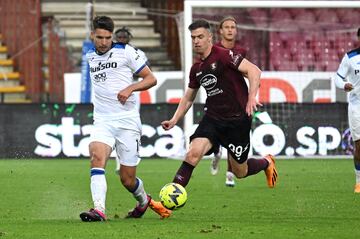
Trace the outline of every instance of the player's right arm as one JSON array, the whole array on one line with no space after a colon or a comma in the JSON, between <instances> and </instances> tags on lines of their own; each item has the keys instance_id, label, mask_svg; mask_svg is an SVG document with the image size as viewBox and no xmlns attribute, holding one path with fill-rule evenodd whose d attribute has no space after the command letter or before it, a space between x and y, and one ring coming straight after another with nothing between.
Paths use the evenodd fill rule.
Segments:
<instances>
[{"instance_id":1,"label":"player's right arm","mask_svg":"<svg viewBox=\"0 0 360 239\"><path fill-rule=\"evenodd\" d=\"M257 112L257 105L262 106L262 104L257 100L256 96L258 92L260 85L261 70L254 64L249 61L245 59L243 59L238 67L238 69L249 81L249 92L248 99L246 107L246 112L248 116L254 115L253 114L256 110Z\"/></svg>"},{"instance_id":2,"label":"player's right arm","mask_svg":"<svg viewBox=\"0 0 360 239\"><path fill-rule=\"evenodd\" d=\"M161 123L163 129L168 130L172 128L176 125L179 120L183 118L189 109L192 105L194 101L198 91L198 89L188 88L187 89L184 96L181 99L178 106L176 111L173 116L170 120L166 120Z\"/></svg>"},{"instance_id":3,"label":"player's right arm","mask_svg":"<svg viewBox=\"0 0 360 239\"><path fill-rule=\"evenodd\" d=\"M338 88L343 89L347 92L351 91L353 89L353 85L350 83L346 81L346 77L350 68L350 64L349 64L347 55L345 55L342 60L341 62L334 78L335 84Z\"/></svg>"},{"instance_id":4,"label":"player's right arm","mask_svg":"<svg viewBox=\"0 0 360 239\"><path fill-rule=\"evenodd\" d=\"M118 93L117 97L119 101L123 104L125 104L126 100L128 99L132 92L137 91L143 91L148 89L156 85L157 84L157 80L147 65L137 74L143 79L140 81L136 82L132 84L120 91Z\"/></svg>"}]
</instances>

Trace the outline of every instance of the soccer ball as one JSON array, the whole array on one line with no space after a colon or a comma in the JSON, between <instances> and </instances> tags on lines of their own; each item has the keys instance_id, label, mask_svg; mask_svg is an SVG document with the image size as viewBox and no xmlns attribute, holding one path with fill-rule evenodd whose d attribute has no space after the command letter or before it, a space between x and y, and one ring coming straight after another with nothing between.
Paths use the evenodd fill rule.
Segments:
<instances>
[{"instance_id":1,"label":"soccer ball","mask_svg":"<svg viewBox=\"0 0 360 239\"><path fill-rule=\"evenodd\" d=\"M171 210L174 210L184 206L187 200L187 193L184 187L179 184L175 183L167 183L160 191L159 196L162 204L167 208Z\"/></svg>"}]
</instances>

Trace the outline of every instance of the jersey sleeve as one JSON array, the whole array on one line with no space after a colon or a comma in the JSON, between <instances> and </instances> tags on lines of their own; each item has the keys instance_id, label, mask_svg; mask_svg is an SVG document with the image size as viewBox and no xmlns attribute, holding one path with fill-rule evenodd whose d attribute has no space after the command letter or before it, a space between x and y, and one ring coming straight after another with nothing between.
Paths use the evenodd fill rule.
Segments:
<instances>
[{"instance_id":1,"label":"jersey sleeve","mask_svg":"<svg viewBox=\"0 0 360 239\"><path fill-rule=\"evenodd\" d=\"M344 89L345 83L346 83L346 79L345 79L348 73L349 67L348 57L345 53L345 55L342 60L340 64L336 74L334 78L335 80L335 85L339 88Z\"/></svg>"},{"instance_id":2,"label":"jersey sleeve","mask_svg":"<svg viewBox=\"0 0 360 239\"><path fill-rule=\"evenodd\" d=\"M194 69L194 65L193 65L190 71L189 76L189 82L188 87L193 89L197 89L200 88L200 84L199 83L196 79L196 73Z\"/></svg>"},{"instance_id":3,"label":"jersey sleeve","mask_svg":"<svg viewBox=\"0 0 360 239\"><path fill-rule=\"evenodd\" d=\"M136 49L140 56L141 57L143 58L146 63L148 60L147 56L146 56L145 52L141 51L143 50L137 49Z\"/></svg>"},{"instance_id":4,"label":"jersey sleeve","mask_svg":"<svg viewBox=\"0 0 360 239\"><path fill-rule=\"evenodd\" d=\"M229 66L229 67L234 69L237 70L239 66L243 59L244 59L240 53L237 53L231 50L228 50L221 59L223 59L225 61L224 64Z\"/></svg>"},{"instance_id":5,"label":"jersey sleeve","mask_svg":"<svg viewBox=\"0 0 360 239\"><path fill-rule=\"evenodd\" d=\"M128 63L133 72L137 74L138 73L146 66L146 61L144 57L133 47L127 44L125 48L126 58L127 56Z\"/></svg>"}]
</instances>

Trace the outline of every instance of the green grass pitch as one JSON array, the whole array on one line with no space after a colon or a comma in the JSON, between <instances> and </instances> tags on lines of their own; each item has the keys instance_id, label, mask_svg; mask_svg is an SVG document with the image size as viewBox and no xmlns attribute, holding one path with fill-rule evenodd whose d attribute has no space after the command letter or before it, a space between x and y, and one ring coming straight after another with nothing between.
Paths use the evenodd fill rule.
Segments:
<instances>
[{"instance_id":1,"label":"green grass pitch","mask_svg":"<svg viewBox=\"0 0 360 239\"><path fill-rule=\"evenodd\" d=\"M107 214L110 220L103 223L82 223L78 216L81 211L89 209L92 205L89 184L89 160L0 160L0 238L52 238L109 238L147 238L152 239L183 238L262 238L335 238L360 238L360 195L353 194L354 178L353 162L349 159L299 159L277 160L279 179L277 187L273 189L267 188L264 173L259 174L245 179L239 180L234 188L224 187L226 160L222 160L219 175L211 176L209 170L210 160L203 160L195 170L192 179L187 187L188 201L184 207L174 212L171 218L160 220L158 216L149 209L142 219L123 219L124 214L135 205L135 199L120 185L119 180L114 171L115 164L113 160L109 161L106 174L108 183L107 206ZM147 192L157 199L159 191L163 185L171 181L181 161L161 159L144 159L138 168L138 174L144 181Z\"/></svg>"}]
</instances>

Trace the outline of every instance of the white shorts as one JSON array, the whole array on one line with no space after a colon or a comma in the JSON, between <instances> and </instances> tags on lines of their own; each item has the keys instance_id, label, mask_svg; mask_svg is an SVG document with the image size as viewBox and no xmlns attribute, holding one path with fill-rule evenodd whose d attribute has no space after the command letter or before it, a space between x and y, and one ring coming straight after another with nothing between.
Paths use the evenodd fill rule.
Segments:
<instances>
[{"instance_id":1,"label":"white shorts","mask_svg":"<svg viewBox=\"0 0 360 239\"><path fill-rule=\"evenodd\" d=\"M104 121L99 122L95 121L93 130L90 137L90 142L95 142L93 141L101 142L108 145L115 150L117 159L119 164L127 166L137 166L140 161L139 150L141 142L141 122L139 117L133 117L135 118Z\"/></svg>"},{"instance_id":2,"label":"white shorts","mask_svg":"<svg viewBox=\"0 0 360 239\"><path fill-rule=\"evenodd\" d=\"M356 141L360 139L360 106L358 105L349 104L348 107L348 111L349 125L351 134L353 141Z\"/></svg>"}]
</instances>

